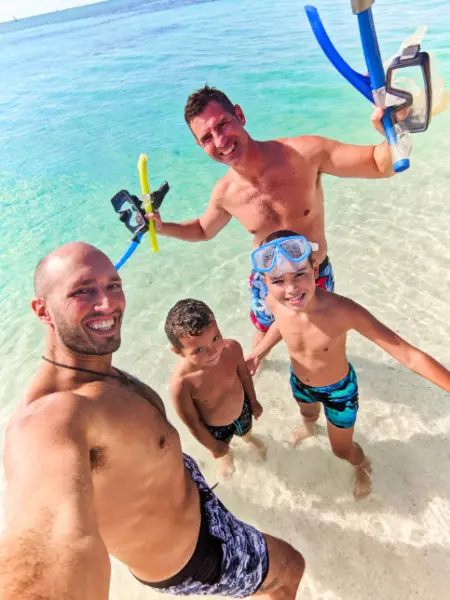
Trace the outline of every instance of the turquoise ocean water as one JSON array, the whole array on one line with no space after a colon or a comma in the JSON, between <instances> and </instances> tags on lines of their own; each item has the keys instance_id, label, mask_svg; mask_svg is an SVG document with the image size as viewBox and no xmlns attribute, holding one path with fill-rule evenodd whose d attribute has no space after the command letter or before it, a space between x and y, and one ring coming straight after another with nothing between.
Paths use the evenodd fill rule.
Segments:
<instances>
[{"instance_id":1,"label":"turquoise ocean water","mask_svg":"<svg viewBox=\"0 0 450 600\"><path fill-rule=\"evenodd\" d=\"M284 0L269 3L231 0L112 0L102 3L0 25L0 313L3 321L0 330L0 415L2 428L37 364L43 345L43 329L29 308L34 267L38 259L59 244L78 239L97 245L114 260L125 250L130 236L113 213L109 198L122 187L138 194L137 158L142 151L148 154L151 185L156 189L166 178L172 186L161 213L166 220L185 220L199 215L206 206L213 183L225 170L209 160L195 144L183 120L183 107L189 92L207 82L225 90L245 111L249 130L257 139L312 133L357 143L374 143L380 138L370 125L370 106L329 65L312 36L300 1ZM387 182L325 179L327 228L340 291L360 301L411 341L434 353L439 360L450 362L448 346L450 231L450 110L434 119L427 133L415 136L411 170ZM210 303L226 336L236 336L248 349L253 331L248 320L247 276L250 236L234 221L213 241L195 246L160 237L161 254L153 255L145 243L122 271L128 301L122 345L115 361L153 385L167 401L167 382L175 360L168 350L162 323L170 306L181 297L196 296ZM436 52L443 75L450 84L450 16L444 0L377 1L374 10L383 57L388 58L418 25L428 25L425 47ZM356 22L347 1L316 0L337 49L358 69L364 69ZM387 359L365 341L354 341L351 349L373 380L378 379L376 367ZM284 362L259 379L274 397L278 386L288 393ZM429 404L443 395L427 386ZM183 432L186 446L196 448Z\"/></svg>"}]
</instances>

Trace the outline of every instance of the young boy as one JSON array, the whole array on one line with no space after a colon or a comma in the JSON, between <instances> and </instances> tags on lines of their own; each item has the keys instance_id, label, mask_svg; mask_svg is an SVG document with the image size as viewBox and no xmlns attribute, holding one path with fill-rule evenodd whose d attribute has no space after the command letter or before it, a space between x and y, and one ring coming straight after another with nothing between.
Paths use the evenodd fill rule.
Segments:
<instances>
[{"instance_id":1,"label":"young boy","mask_svg":"<svg viewBox=\"0 0 450 600\"><path fill-rule=\"evenodd\" d=\"M245 362L241 346L237 341L230 339L223 339L211 309L203 302L192 299L180 300L169 312L165 324L165 331L172 345L172 350L182 358L171 379L170 390L176 412L197 440L209 450L215 459L219 460L219 476L226 478L230 477L235 469L229 444L234 435L238 435L257 450L264 459L267 451L262 441L252 435L252 414L257 420L262 413L262 407L257 400L252 379Z\"/></svg>"},{"instance_id":2,"label":"young boy","mask_svg":"<svg viewBox=\"0 0 450 600\"><path fill-rule=\"evenodd\" d=\"M278 231L265 238L259 248L252 252L253 268L262 274L269 291L267 302L275 317L275 324L287 345L291 362L291 385L293 394L298 403L304 424L292 432L290 442L293 447L306 438L314 435L314 426L319 416L321 403L324 407L332 450L336 456L350 462L355 469L354 497L358 499L369 495L371 488L371 466L360 445L352 440L358 407L358 390L356 374L346 355L346 337L349 330L354 329L386 351L404 365L445 390L450 392L450 372L431 357L408 343L380 322L364 308L352 300L315 287L315 270L311 253L317 248L303 237L291 231ZM249 362L256 366L271 348L270 340L264 339L253 351Z\"/></svg>"}]
</instances>

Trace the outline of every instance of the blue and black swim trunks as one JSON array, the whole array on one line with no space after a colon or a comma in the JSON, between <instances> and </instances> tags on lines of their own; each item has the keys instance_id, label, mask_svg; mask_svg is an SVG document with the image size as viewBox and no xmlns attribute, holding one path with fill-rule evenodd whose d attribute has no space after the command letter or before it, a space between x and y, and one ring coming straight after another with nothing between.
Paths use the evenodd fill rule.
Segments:
<instances>
[{"instance_id":1,"label":"blue and black swim trunks","mask_svg":"<svg viewBox=\"0 0 450 600\"><path fill-rule=\"evenodd\" d=\"M244 598L255 594L263 583L267 575L269 563L267 545L263 534L251 526L240 521L230 513L208 486L195 461L190 456L183 454L185 467L199 490L201 517L200 530L197 545L191 558L181 571L169 579L155 583L139 580L147 586L169 594L185 596L194 595L217 595L235 598Z\"/></svg>"},{"instance_id":2,"label":"blue and black swim trunks","mask_svg":"<svg viewBox=\"0 0 450 600\"><path fill-rule=\"evenodd\" d=\"M290 382L294 397L298 403L312 403L321 402L324 407L325 416L330 423L337 427L345 429L352 427L355 423L359 405L358 400L358 390L357 377L352 365L349 363L349 372L346 377L336 383L322 387L311 387L301 382L297 377L291 368Z\"/></svg>"},{"instance_id":3,"label":"blue and black swim trunks","mask_svg":"<svg viewBox=\"0 0 450 600\"><path fill-rule=\"evenodd\" d=\"M213 426L202 422L216 440L221 441L230 442L234 435L243 436L250 432L252 427L252 412L249 400L245 393L243 404L243 407L240 416L230 424L221 426Z\"/></svg>"}]
</instances>

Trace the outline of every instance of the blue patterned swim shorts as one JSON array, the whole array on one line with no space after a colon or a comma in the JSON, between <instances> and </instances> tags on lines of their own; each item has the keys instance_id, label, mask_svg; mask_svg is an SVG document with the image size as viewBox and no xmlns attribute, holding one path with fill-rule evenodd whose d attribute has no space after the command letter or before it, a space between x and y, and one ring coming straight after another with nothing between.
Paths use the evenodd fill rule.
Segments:
<instances>
[{"instance_id":1,"label":"blue patterned swim shorts","mask_svg":"<svg viewBox=\"0 0 450 600\"><path fill-rule=\"evenodd\" d=\"M298 403L314 403L319 402L323 403L325 415L328 421L337 427L345 429L352 427L355 423L359 405L358 400L358 387L356 374L351 364L349 364L349 372L346 377L336 383L322 387L312 387L305 384L298 379L291 368L291 374L290 381L293 394Z\"/></svg>"},{"instance_id":2,"label":"blue patterned swim shorts","mask_svg":"<svg viewBox=\"0 0 450 600\"><path fill-rule=\"evenodd\" d=\"M244 598L255 594L264 581L268 571L268 550L263 534L251 526L240 521L229 512L208 486L195 461L184 453L185 466L199 490L201 509L201 523L198 541L192 557L179 573L167 580L155 583L138 580L147 586L172 595L217 595L235 598Z\"/></svg>"}]
</instances>

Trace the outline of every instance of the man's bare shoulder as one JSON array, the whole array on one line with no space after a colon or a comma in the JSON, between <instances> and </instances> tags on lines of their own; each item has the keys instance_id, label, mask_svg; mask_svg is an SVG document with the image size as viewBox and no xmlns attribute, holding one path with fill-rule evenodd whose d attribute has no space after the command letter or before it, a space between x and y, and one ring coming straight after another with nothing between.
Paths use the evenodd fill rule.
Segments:
<instances>
[{"instance_id":1,"label":"man's bare shoulder","mask_svg":"<svg viewBox=\"0 0 450 600\"><path fill-rule=\"evenodd\" d=\"M6 471L22 452L21 448L28 447L28 441L32 440L36 447L52 446L63 440L85 440L86 434L87 413L84 409L88 401L86 397L72 392L57 392L43 396L32 402L22 402L15 410L6 428L4 460Z\"/></svg>"},{"instance_id":2,"label":"man's bare shoulder","mask_svg":"<svg viewBox=\"0 0 450 600\"><path fill-rule=\"evenodd\" d=\"M230 170L216 182L212 190L210 202L221 206L223 202L231 192L233 188L236 184L235 177L233 177L233 172Z\"/></svg>"},{"instance_id":3,"label":"man's bare shoulder","mask_svg":"<svg viewBox=\"0 0 450 600\"><path fill-rule=\"evenodd\" d=\"M61 391L45 395L31 402L26 400L18 405L12 415L7 428L7 435L12 429L15 433L31 428L55 428L62 425L70 423L74 425L78 424L83 417L83 409L86 405L88 400L84 395L70 391Z\"/></svg>"},{"instance_id":4,"label":"man's bare shoulder","mask_svg":"<svg viewBox=\"0 0 450 600\"><path fill-rule=\"evenodd\" d=\"M279 142L298 151L304 158L313 159L320 156L326 145L326 138L315 135L303 135L294 137L280 139Z\"/></svg>"}]
</instances>

